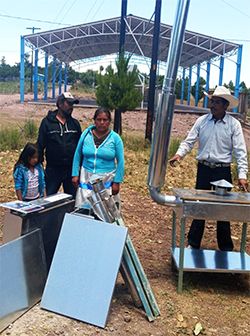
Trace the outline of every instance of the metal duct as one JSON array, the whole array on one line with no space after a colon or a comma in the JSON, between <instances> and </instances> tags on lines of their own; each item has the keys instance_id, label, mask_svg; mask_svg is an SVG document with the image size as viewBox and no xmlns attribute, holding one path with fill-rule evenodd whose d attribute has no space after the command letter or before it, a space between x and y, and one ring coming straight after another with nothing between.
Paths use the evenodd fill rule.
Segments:
<instances>
[{"instance_id":1,"label":"metal duct","mask_svg":"<svg viewBox=\"0 0 250 336\"><path fill-rule=\"evenodd\" d=\"M160 194L160 192L165 180L169 143L174 109L175 99L174 88L179 64L181 56L183 42L190 0L179 0L175 21L173 28L169 50L166 71L161 96L160 94L157 110L153 140L151 150L148 177L148 184L151 197L158 203L163 204L175 205L181 201L174 196Z\"/></svg>"}]
</instances>

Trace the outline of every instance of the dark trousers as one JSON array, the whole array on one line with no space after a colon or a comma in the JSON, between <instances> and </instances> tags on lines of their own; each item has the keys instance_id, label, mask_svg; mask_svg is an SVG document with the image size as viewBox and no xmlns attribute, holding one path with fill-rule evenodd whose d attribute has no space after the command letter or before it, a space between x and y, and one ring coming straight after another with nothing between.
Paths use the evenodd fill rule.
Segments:
<instances>
[{"instance_id":1,"label":"dark trousers","mask_svg":"<svg viewBox=\"0 0 250 336\"><path fill-rule=\"evenodd\" d=\"M232 181L231 175L231 171L230 167L223 167L211 168L200 163L198 163L197 177L196 184L196 189L210 190L211 186L210 182L219 180L224 179L231 183ZM233 243L231 237L230 222L222 221L217 221L217 240L219 249L225 251L229 251L233 250ZM205 220L193 219L188 236L188 243L194 248L198 248L199 250L204 230Z\"/></svg>"},{"instance_id":2,"label":"dark trousers","mask_svg":"<svg viewBox=\"0 0 250 336\"><path fill-rule=\"evenodd\" d=\"M63 185L63 189L65 193L70 194L75 198L76 194L76 189L72 183L72 167L70 166L47 166L45 170L46 189L47 193L48 196L57 193L61 185Z\"/></svg>"}]
</instances>

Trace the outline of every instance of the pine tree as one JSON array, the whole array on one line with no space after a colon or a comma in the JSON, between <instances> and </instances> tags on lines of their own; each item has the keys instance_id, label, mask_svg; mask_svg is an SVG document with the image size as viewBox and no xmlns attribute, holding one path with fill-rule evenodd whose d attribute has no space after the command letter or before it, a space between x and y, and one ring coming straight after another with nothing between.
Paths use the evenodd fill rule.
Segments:
<instances>
[{"instance_id":1,"label":"pine tree","mask_svg":"<svg viewBox=\"0 0 250 336\"><path fill-rule=\"evenodd\" d=\"M129 70L129 66L130 57L126 57L124 54L120 54L120 55L116 61L116 71L110 66L107 67L104 75L98 73L97 80L97 85L96 96L98 105L105 107L111 110L115 110L114 129L117 133L122 134L122 114L120 113L127 111L135 109L138 105L142 98L142 96L135 86L138 80L138 71L136 67L133 67L132 71L127 71Z\"/></svg>"}]
</instances>

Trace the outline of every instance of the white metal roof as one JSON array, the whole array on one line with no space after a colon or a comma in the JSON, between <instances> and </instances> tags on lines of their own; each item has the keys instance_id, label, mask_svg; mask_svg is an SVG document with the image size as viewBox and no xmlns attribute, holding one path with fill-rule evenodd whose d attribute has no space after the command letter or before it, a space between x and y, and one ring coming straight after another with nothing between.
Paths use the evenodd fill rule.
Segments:
<instances>
[{"instance_id":1,"label":"white metal roof","mask_svg":"<svg viewBox=\"0 0 250 336\"><path fill-rule=\"evenodd\" d=\"M25 35L25 42L29 47L42 50L52 56L56 57L59 61L67 63L74 61L86 59L94 57L108 55L117 53L119 49L120 17L109 19L47 31L29 35ZM187 67L223 56L228 57L236 53L239 45L234 43L186 30L180 64L183 67ZM151 58L153 31L154 23L147 19L132 15L126 16L126 30L125 51L137 55ZM162 23L161 22L159 52L158 59L162 61L166 61L171 37L172 26Z\"/></svg>"}]
</instances>

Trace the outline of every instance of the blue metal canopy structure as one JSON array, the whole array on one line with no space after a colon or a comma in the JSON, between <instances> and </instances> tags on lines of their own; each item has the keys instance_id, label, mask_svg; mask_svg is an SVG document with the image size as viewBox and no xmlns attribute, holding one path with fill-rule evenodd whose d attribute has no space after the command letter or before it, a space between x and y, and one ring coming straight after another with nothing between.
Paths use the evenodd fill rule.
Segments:
<instances>
[{"instance_id":1,"label":"blue metal canopy structure","mask_svg":"<svg viewBox=\"0 0 250 336\"><path fill-rule=\"evenodd\" d=\"M116 54L119 49L119 40L121 21L120 17L119 17L73 26L27 35L21 37L21 74L20 78L21 96L21 101L24 101L24 68L24 62L25 46L35 51L34 91L34 99L37 100L36 83L37 77L36 65L38 62L38 53L43 53L45 61L45 87L46 85L46 67L48 64L48 57L53 57L54 61L64 64L65 70L70 63L89 60L102 56ZM198 68L200 64L205 63L211 64L216 61L220 60L220 81L222 81L223 74L224 60L238 53L238 57L236 63L236 88L239 83L241 59L241 45L198 33L186 30L180 63L180 66L184 69L189 69L194 66ZM150 58L151 56L154 22L147 19L136 16L130 14L125 17L126 30L125 51L144 58ZM160 30L160 38L158 58L159 61L166 62L171 38L172 26L161 23ZM64 78L64 87L67 83L67 78ZM59 83L60 85L60 67L59 69ZM43 98L47 99L46 91ZM208 83L210 70L208 69ZM67 71L64 72L66 77ZM54 82L58 81L54 78Z\"/></svg>"}]
</instances>

